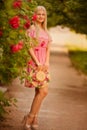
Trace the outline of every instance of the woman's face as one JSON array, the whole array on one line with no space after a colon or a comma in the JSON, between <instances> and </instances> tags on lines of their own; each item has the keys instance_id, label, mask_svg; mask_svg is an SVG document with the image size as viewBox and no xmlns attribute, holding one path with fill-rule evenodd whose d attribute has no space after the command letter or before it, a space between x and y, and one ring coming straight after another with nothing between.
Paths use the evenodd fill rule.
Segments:
<instances>
[{"instance_id":1,"label":"woman's face","mask_svg":"<svg viewBox=\"0 0 87 130\"><path fill-rule=\"evenodd\" d=\"M45 11L41 10L37 11L37 22L39 23L43 23L45 21L45 17L46 17Z\"/></svg>"}]
</instances>

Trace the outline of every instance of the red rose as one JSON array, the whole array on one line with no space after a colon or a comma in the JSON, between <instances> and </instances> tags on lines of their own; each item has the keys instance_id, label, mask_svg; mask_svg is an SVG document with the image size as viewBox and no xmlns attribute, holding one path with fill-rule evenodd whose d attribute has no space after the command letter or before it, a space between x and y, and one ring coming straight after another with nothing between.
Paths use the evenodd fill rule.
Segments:
<instances>
[{"instance_id":1,"label":"red rose","mask_svg":"<svg viewBox=\"0 0 87 130\"><path fill-rule=\"evenodd\" d=\"M21 40L18 44L19 51L20 50L23 48L23 42Z\"/></svg>"},{"instance_id":2,"label":"red rose","mask_svg":"<svg viewBox=\"0 0 87 130\"><path fill-rule=\"evenodd\" d=\"M18 44L16 45L11 45L11 51L14 53L19 51L19 49Z\"/></svg>"},{"instance_id":3,"label":"red rose","mask_svg":"<svg viewBox=\"0 0 87 130\"><path fill-rule=\"evenodd\" d=\"M0 32L0 38L3 34L3 33L1 29Z\"/></svg>"},{"instance_id":4,"label":"red rose","mask_svg":"<svg viewBox=\"0 0 87 130\"><path fill-rule=\"evenodd\" d=\"M28 63L28 64L32 65L33 63L33 61L31 59Z\"/></svg>"},{"instance_id":5,"label":"red rose","mask_svg":"<svg viewBox=\"0 0 87 130\"><path fill-rule=\"evenodd\" d=\"M36 21L37 17L37 15L35 13L32 17L32 20L35 21Z\"/></svg>"},{"instance_id":6,"label":"red rose","mask_svg":"<svg viewBox=\"0 0 87 130\"><path fill-rule=\"evenodd\" d=\"M15 8L20 8L22 4L22 1L20 0L16 1L14 1L13 6Z\"/></svg>"},{"instance_id":7,"label":"red rose","mask_svg":"<svg viewBox=\"0 0 87 130\"><path fill-rule=\"evenodd\" d=\"M19 16L15 16L9 20L9 24L15 29L17 29L18 28L20 23L20 19Z\"/></svg>"},{"instance_id":8,"label":"red rose","mask_svg":"<svg viewBox=\"0 0 87 130\"><path fill-rule=\"evenodd\" d=\"M30 27L30 21L28 19L24 25L24 28L27 29Z\"/></svg>"},{"instance_id":9,"label":"red rose","mask_svg":"<svg viewBox=\"0 0 87 130\"><path fill-rule=\"evenodd\" d=\"M11 49L12 53L16 53L17 52L23 48L23 42L21 41L19 41L19 43L15 45L11 45Z\"/></svg>"},{"instance_id":10,"label":"red rose","mask_svg":"<svg viewBox=\"0 0 87 130\"><path fill-rule=\"evenodd\" d=\"M29 20L27 15L26 15L22 17L26 20Z\"/></svg>"}]
</instances>

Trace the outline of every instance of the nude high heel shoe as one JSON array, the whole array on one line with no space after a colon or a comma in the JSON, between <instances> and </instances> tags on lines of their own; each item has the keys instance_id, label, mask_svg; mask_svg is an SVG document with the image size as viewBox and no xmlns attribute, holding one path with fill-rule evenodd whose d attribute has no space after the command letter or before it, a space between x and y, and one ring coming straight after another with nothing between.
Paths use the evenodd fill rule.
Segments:
<instances>
[{"instance_id":1,"label":"nude high heel shoe","mask_svg":"<svg viewBox=\"0 0 87 130\"><path fill-rule=\"evenodd\" d=\"M37 115L35 115L33 119L33 121L31 125L32 130L37 130L38 128L38 124Z\"/></svg>"},{"instance_id":2,"label":"nude high heel shoe","mask_svg":"<svg viewBox=\"0 0 87 130\"><path fill-rule=\"evenodd\" d=\"M29 115L25 115L22 122L23 124L23 126L24 130L31 130L31 125L33 121L34 115L28 114ZM31 118L30 121L29 123L29 118Z\"/></svg>"}]
</instances>

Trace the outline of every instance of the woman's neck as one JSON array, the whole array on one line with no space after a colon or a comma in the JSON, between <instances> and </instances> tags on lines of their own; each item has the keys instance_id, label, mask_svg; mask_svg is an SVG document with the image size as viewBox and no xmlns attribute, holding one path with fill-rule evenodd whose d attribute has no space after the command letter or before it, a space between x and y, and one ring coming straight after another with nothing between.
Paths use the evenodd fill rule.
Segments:
<instances>
[{"instance_id":1,"label":"woman's neck","mask_svg":"<svg viewBox=\"0 0 87 130\"><path fill-rule=\"evenodd\" d=\"M41 23L37 23L37 27L40 29L44 29L43 28Z\"/></svg>"}]
</instances>

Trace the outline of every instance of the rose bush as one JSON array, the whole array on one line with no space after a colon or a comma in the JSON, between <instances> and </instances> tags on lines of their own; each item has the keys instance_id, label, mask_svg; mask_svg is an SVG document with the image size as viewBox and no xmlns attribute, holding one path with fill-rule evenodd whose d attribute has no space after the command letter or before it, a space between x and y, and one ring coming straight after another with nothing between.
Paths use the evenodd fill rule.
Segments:
<instances>
[{"instance_id":1,"label":"rose bush","mask_svg":"<svg viewBox=\"0 0 87 130\"><path fill-rule=\"evenodd\" d=\"M18 28L20 24L20 20L19 16L15 16L9 20L9 24L15 29L17 29Z\"/></svg>"},{"instance_id":2,"label":"rose bush","mask_svg":"<svg viewBox=\"0 0 87 130\"><path fill-rule=\"evenodd\" d=\"M34 10L37 5L36 1L34 0L0 0L0 83L2 84L9 83L15 78L20 75L23 69L26 65L26 64L30 57L29 56L28 51L30 46L29 43L30 40L28 36L28 39L25 34L26 32L26 28L27 30L35 19L36 21L36 15L34 14Z\"/></svg>"}]
</instances>

